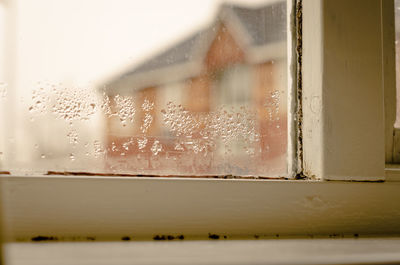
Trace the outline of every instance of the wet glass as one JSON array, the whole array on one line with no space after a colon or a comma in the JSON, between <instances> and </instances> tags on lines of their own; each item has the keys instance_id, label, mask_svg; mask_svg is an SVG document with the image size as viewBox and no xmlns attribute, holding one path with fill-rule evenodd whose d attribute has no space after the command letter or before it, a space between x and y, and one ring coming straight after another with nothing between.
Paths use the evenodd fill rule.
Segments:
<instances>
[{"instance_id":1,"label":"wet glass","mask_svg":"<svg viewBox=\"0 0 400 265\"><path fill-rule=\"evenodd\" d=\"M96 174L174 176L283 176L287 174L287 27L286 1L268 0L223 2L214 0L198 1L180 1L75 0L63 1L41 0L32 1L14 0L1 5L1 26L0 108L0 171L27 174L91 173Z\"/></svg>"}]
</instances>

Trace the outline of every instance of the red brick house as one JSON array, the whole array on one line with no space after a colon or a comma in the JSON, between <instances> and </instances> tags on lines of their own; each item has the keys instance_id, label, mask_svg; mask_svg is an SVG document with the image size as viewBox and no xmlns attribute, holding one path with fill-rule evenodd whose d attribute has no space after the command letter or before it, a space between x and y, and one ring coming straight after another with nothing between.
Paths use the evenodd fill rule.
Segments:
<instances>
[{"instance_id":1,"label":"red brick house","mask_svg":"<svg viewBox=\"0 0 400 265\"><path fill-rule=\"evenodd\" d=\"M196 33L134 68L109 81L106 85L106 92L112 100L115 95L132 96L135 106L135 115L132 123L122 125L116 117L107 117L107 138L109 159L120 161L118 168L144 173L172 174L176 172L187 174L243 174L247 175L278 174L286 172L287 126L287 109L286 9L286 2L275 2L267 5L251 8L227 4L222 5L212 25ZM242 136L227 143L218 138L225 137L221 131L210 133L210 126L207 122L221 110L222 105L226 115L243 115L236 119L244 119L248 113L252 114L251 129L246 122L237 123L241 130L251 130L251 136ZM183 124L168 123L168 112L182 111L175 119L186 119L196 124L184 131L173 127L187 125ZM245 137L258 137L249 142ZM172 164L166 160L176 161ZM212 135L216 139L208 139Z\"/></svg>"}]
</instances>

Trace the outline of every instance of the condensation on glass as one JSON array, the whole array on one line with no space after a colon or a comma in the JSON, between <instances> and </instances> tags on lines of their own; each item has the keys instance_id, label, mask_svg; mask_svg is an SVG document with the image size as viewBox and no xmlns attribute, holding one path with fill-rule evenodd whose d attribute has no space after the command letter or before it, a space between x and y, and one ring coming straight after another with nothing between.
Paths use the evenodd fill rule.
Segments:
<instances>
[{"instance_id":1,"label":"condensation on glass","mask_svg":"<svg viewBox=\"0 0 400 265\"><path fill-rule=\"evenodd\" d=\"M285 1L236 1L229 3L214 0L196 1L171 1L75 0L63 1L42 0L30 1L14 0L2 5L1 18L3 22L1 51L2 59L0 87L1 123L0 161L1 171L26 173L67 172L85 172L107 174L157 175L166 176L282 176L287 174L287 18Z\"/></svg>"}]
</instances>

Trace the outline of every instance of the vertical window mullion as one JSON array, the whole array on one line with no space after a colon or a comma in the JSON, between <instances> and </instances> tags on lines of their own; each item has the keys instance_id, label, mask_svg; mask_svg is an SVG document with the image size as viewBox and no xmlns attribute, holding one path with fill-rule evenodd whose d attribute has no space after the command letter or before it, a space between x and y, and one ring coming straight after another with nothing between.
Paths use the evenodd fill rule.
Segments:
<instances>
[{"instance_id":1,"label":"vertical window mullion","mask_svg":"<svg viewBox=\"0 0 400 265\"><path fill-rule=\"evenodd\" d=\"M396 130L394 129L394 125L396 118L396 65L395 42L395 22L394 1L382 1L382 35L383 69L384 100L385 106L385 161L387 164L400 162L399 152L396 152L396 146L394 146L394 141L396 138Z\"/></svg>"},{"instance_id":2,"label":"vertical window mullion","mask_svg":"<svg viewBox=\"0 0 400 265\"><path fill-rule=\"evenodd\" d=\"M303 2L303 93L302 97L303 113L303 138L304 174L310 177L327 180L346 180L375 181L384 179L385 156L384 127L384 104L382 61L382 24L381 1L373 0L308 0Z\"/></svg>"}]
</instances>

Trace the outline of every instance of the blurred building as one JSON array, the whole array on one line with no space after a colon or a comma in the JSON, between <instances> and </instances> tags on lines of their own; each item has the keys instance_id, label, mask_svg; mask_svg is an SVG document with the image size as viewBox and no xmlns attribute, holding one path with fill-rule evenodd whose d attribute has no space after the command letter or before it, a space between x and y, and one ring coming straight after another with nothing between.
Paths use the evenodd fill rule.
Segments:
<instances>
[{"instance_id":1,"label":"blurred building","mask_svg":"<svg viewBox=\"0 0 400 265\"><path fill-rule=\"evenodd\" d=\"M218 172L210 169L213 159L225 154L227 148L234 158L231 162L242 160L250 154L252 163L260 164L264 168L274 168L277 172L286 170L287 130L287 88L286 2L275 2L257 7L246 7L229 4L222 5L212 24L142 63L108 82L105 91L111 99L112 107L116 105L115 96L133 96L135 107L134 122L122 124L117 117L107 117L107 143L110 157L135 157L139 155L148 159L156 154L162 158L180 157L184 153L189 160L190 153L197 151L190 147L187 140L181 145L177 139L185 136L172 132L165 124L165 110L173 104L199 122L207 122L207 116L223 107L227 110L244 111L254 113L256 135L260 137L251 147L253 151L248 153L243 150L239 139L229 146L221 144L219 140L207 150L197 150L204 153L202 160L208 160L192 172L197 173ZM191 142L206 138L200 129L206 124L199 124L199 130L187 135ZM149 160L147 165L135 164L142 169L162 167L162 162L153 165ZM128 142L132 148L123 148Z\"/></svg>"}]
</instances>

